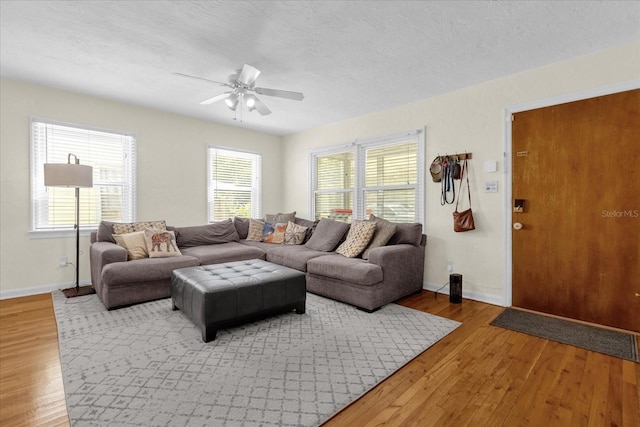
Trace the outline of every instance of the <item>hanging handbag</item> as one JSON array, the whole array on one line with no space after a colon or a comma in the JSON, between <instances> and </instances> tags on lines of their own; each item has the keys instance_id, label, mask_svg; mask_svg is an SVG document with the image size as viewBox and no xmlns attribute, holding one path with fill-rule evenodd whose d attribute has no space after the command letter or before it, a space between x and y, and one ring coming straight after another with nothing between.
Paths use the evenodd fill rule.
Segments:
<instances>
[{"instance_id":1,"label":"hanging handbag","mask_svg":"<svg viewBox=\"0 0 640 427\"><path fill-rule=\"evenodd\" d=\"M475 229L475 225L472 212L471 205L470 189L469 185L467 160L465 158L461 171L461 178L464 176L465 172L467 173L466 180L469 202L469 209L458 213L458 204L460 197L462 194L462 187L460 190L455 210L453 213L454 223L454 232L463 232L473 230Z\"/></svg>"}]
</instances>

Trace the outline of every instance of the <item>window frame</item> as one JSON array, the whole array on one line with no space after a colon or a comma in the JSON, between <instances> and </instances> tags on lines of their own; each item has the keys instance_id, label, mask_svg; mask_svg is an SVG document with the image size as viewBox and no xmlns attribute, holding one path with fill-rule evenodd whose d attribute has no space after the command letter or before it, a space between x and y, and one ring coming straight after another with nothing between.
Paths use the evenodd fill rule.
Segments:
<instances>
[{"instance_id":1,"label":"window frame","mask_svg":"<svg viewBox=\"0 0 640 427\"><path fill-rule=\"evenodd\" d=\"M213 219L213 199L209 199L213 192L211 187L212 181L212 164L211 153L215 150L222 150L234 153L241 153L244 155L255 156L254 161L257 162L257 171L253 171L254 176L253 179L257 181L251 188L251 218L262 218L262 154L259 152L248 150L215 145L208 145L206 149L206 221L212 223L220 220Z\"/></svg>"},{"instance_id":2,"label":"window frame","mask_svg":"<svg viewBox=\"0 0 640 427\"><path fill-rule=\"evenodd\" d=\"M366 218L365 195L366 191L371 191L378 187L365 187L366 153L368 149L381 148L413 141L417 142L417 173L415 186L409 185L382 187L380 189L389 189L393 187L399 189L407 189L415 187L415 216L414 221L423 224L425 212L424 203L425 157L425 132L423 128L364 140L357 140L344 144L311 150L309 157L309 169L310 173L309 186L309 211L315 220L316 211L315 200L317 194L321 194L324 190L317 190L317 158L332 155L350 152L354 153L354 170L355 180L353 190L344 189L344 192L351 192L353 204L351 220L357 219L361 220Z\"/></svg>"},{"instance_id":3,"label":"window frame","mask_svg":"<svg viewBox=\"0 0 640 427\"><path fill-rule=\"evenodd\" d=\"M77 129L79 133L86 132L109 133L128 139L126 152L129 159L123 164L124 169L123 174L130 179L121 181L128 188L124 192L123 222L135 222L137 207L136 193L137 189L137 137L135 133L75 123L61 121L32 116L29 120L30 150L30 229L28 233L31 238L49 238L70 237L75 235L75 228L73 223L68 226L56 226L45 228L38 222L39 196L48 191L44 184L44 163L46 163L46 148L41 147L37 150L45 152L44 158L38 158L36 146L39 142L35 138L35 126L39 124L49 126L57 126ZM95 224L85 225L79 224L81 236L87 236L97 229L100 220ZM85 162L83 156L76 153L71 153L79 156L82 164L93 166L90 162ZM94 187L101 185L101 180L94 177ZM87 189L80 189L80 200L81 206L83 201L83 193ZM43 144L50 143L46 139Z\"/></svg>"}]
</instances>

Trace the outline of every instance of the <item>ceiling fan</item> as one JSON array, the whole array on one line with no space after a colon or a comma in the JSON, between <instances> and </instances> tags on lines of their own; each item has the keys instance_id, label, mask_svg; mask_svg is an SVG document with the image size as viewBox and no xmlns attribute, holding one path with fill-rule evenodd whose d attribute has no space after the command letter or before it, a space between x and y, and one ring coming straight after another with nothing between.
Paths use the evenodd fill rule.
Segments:
<instances>
[{"instance_id":1,"label":"ceiling fan","mask_svg":"<svg viewBox=\"0 0 640 427\"><path fill-rule=\"evenodd\" d=\"M244 104L250 112L255 110L262 115L269 115L271 111L255 94L277 97L300 101L304 99L304 95L300 92L296 92L283 90L255 87L255 82L261 72L253 66L245 64L242 69L229 76L228 83L220 82L204 78L181 73L173 73L177 75L209 82L217 84L229 88L229 90L221 94L211 97L199 103L202 105L208 105L223 100L229 109L236 111L237 106Z\"/></svg>"}]
</instances>

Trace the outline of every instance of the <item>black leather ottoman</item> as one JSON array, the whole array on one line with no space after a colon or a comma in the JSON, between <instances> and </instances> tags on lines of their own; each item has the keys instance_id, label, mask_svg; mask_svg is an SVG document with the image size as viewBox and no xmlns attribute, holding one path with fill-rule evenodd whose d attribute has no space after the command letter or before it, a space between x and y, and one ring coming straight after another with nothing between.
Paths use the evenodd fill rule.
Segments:
<instances>
[{"instance_id":1,"label":"black leather ottoman","mask_svg":"<svg viewBox=\"0 0 640 427\"><path fill-rule=\"evenodd\" d=\"M203 342L208 342L215 339L217 330L277 313L294 310L299 314L305 313L306 299L306 285L305 274L297 270L275 264L262 260L250 260L178 269L172 272L171 287L172 309L179 309L201 329Z\"/></svg>"}]
</instances>

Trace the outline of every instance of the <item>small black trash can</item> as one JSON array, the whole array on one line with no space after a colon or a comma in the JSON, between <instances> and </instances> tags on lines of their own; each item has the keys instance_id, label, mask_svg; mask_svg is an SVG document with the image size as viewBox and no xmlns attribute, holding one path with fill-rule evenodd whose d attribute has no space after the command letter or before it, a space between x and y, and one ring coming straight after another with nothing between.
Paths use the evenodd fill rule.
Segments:
<instances>
[{"instance_id":1,"label":"small black trash can","mask_svg":"<svg viewBox=\"0 0 640 427\"><path fill-rule=\"evenodd\" d=\"M450 293L449 295L450 303L462 303L462 275L460 274L454 273L450 275L450 280L449 278L450 288Z\"/></svg>"}]
</instances>

